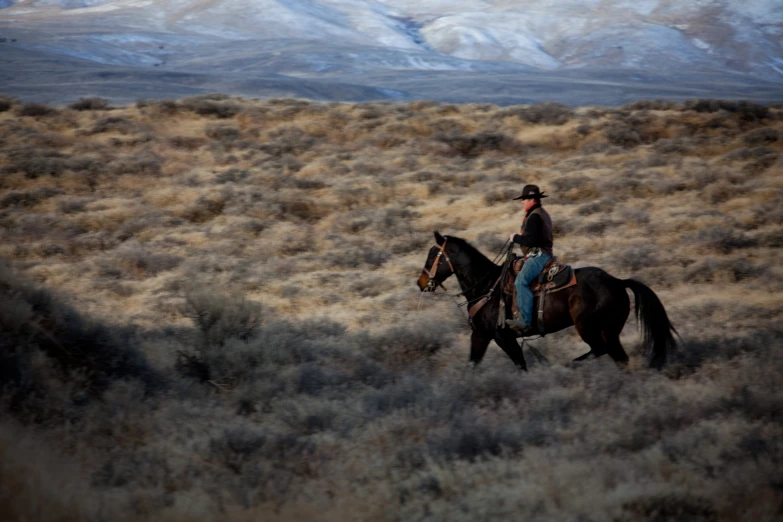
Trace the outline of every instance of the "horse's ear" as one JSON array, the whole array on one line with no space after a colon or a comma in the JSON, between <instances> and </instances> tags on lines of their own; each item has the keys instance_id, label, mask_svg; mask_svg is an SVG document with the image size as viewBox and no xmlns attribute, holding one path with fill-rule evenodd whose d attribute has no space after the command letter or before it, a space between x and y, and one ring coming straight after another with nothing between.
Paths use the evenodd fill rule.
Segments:
<instances>
[{"instance_id":1,"label":"horse's ear","mask_svg":"<svg viewBox=\"0 0 783 522\"><path fill-rule=\"evenodd\" d=\"M439 246L443 244L445 240L445 239L438 231L434 231L435 240L436 242Z\"/></svg>"}]
</instances>

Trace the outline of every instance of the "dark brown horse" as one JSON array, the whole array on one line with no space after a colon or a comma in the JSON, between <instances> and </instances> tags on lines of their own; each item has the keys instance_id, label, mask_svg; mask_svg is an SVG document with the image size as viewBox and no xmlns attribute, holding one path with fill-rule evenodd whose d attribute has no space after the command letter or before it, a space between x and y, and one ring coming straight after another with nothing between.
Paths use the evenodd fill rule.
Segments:
<instances>
[{"instance_id":1,"label":"dark brown horse","mask_svg":"<svg viewBox=\"0 0 783 522\"><path fill-rule=\"evenodd\" d=\"M625 366L629 359L618 338L630 313L630 302L626 289L634 292L636 316L643 326L643 343L645 351L650 354L649 367L660 369L666 362L668 353L675 348L674 329L659 298L649 287L633 279L617 279L600 268L586 267L575 269L577 285L546 296L543 318L547 333L555 332L574 325L582 339L590 346L590 351L574 360L579 361L608 354L619 365ZM504 268L494 263L464 240L453 236L443 236L435 232L436 245L430 249L424 268L417 282L421 291L433 291L454 273L468 303L474 303L489 293ZM515 331L503 325L498 328L498 318L501 294L499 285L489 300L472 319L472 328L470 361L476 365L482 360L490 341L494 340L520 369L528 369ZM537 314L533 313L533 327L538 329ZM538 306L538 296L534 303L534 311Z\"/></svg>"}]
</instances>

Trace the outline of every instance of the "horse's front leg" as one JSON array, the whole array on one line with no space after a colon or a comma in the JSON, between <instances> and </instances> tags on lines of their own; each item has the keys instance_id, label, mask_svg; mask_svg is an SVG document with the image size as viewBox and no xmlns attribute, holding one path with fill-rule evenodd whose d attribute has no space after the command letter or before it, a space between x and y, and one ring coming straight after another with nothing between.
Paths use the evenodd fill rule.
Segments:
<instances>
[{"instance_id":1,"label":"horse's front leg","mask_svg":"<svg viewBox=\"0 0 783 522\"><path fill-rule=\"evenodd\" d=\"M511 359L519 370L527 371L527 367L522 348L518 343L516 339L516 335L514 331L508 328L498 329L496 333L495 341Z\"/></svg>"},{"instance_id":2,"label":"horse's front leg","mask_svg":"<svg viewBox=\"0 0 783 522\"><path fill-rule=\"evenodd\" d=\"M489 344L492 339L491 337L473 330L471 337L470 363L475 367L481 362L485 354Z\"/></svg>"}]
</instances>

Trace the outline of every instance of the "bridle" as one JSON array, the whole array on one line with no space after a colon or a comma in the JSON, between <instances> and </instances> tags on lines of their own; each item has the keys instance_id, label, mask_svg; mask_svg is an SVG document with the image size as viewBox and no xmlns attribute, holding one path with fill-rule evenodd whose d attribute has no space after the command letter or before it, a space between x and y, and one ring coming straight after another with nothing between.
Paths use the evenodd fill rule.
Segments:
<instances>
[{"instance_id":1,"label":"bridle","mask_svg":"<svg viewBox=\"0 0 783 522\"><path fill-rule=\"evenodd\" d=\"M446 287L440 282L435 279L440 261L445 258L453 275L455 272L454 268L445 250L448 239L448 236L445 236L442 245L440 245L439 250L433 263L431 268L427 271L426 265L422 270L422 274L426 275L429 279L425 288L428 288L433 290L437 288L436 284L440 286L447 292Z\"/></svg>"}]
</instances>

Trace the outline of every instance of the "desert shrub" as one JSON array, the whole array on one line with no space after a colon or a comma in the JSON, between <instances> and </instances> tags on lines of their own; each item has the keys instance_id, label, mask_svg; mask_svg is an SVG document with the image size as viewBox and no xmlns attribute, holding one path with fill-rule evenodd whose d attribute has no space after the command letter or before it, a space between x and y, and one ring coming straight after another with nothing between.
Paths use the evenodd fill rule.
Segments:
<instances>
[{"instance_id":1,"label":"desert shrub","mask_svg":"<svg viewBox=\"0 0 783 522\"><path fill-rule=\"evenodd\" d=\"M25 177L33 179L45 176L57 176L67 169L67 156L53 149L49 149L30 147L21 147L21 148L7 152L8 164L2 168L2 172L7 174L11 173L20 172L24 173Z\"/></svg>"},{"instance_id":2,"label":"desert shrub","mask_svg":"<svg viewBox=\"0 0 783 522\"><path fill-rule=\"evenodd\" d=\"M84 371L86 386L95 391L102 391L113 381L119 379L138 379L150 392L163 385L163 381L149 365L139 349L131 340L128 334L117 329L111 330L82 316L50 293L23 280L8 267L3 264L0 268L0 308L3 312L0 316L1 350L6 354L15 353L14 362L19 363L37 350L54 360L65 371ZM24 367L17 367L17 372L25 372Z\"/></svg>"},{"instance_id":3,"label":"desert shrub","mask_svg":"<svg viewBox=\"0 0 783 522\"><path fill-rule=\"evenodd\" d=\"M105 168L113 173L118 174L145 175L156 175L160 174L164 158L149 150L144 150L133 154L118 158L110 162Z\"/></svg>"},{"instance_id":4,"label":"desert shrub","mask_svg":"<svg viewBox=\"0 0 783 522\"><path fill-rule=\"evenodd\" d=\"M123 245L116 251L116 266L123 268L137 278L144 278L157 275L162 272L170 270L177 267L182 261L182 257L161 253L152 253L134 241Z\"/></svg>"},{"instance_id":5,"label":"desert shrub","mask_svg":"<svg viewBox=\"0 0 783 522\"><path fill-rule=\"evenodd\" d=\"M122 134L130 134L136 132L141 129L139 125L127 117L119 116L107 116L98 120L93 127L90 132L96 134L110 132L116 132Z\"/></svg>"},{"instance_id":6,"label":"desert shrub","mask_svg":"<svg viewBox=\"0 0 783 522\"><path fill-rule=\"evenodd\" d=\"M737 102L733 111L739 116L740 120L747 122L756 122L771 118L773 115L768 106L748 101L741 101Z\"/></svg>"},{"instance_id":7,"label":"desert shrub","mask_svg":"<svg viewBox=\"0 0 783 522\"><path fill-rule=\"evenodd\" d=\"M691 494L675 494L643 496L632 501L627 501L622 505L624 517L630 520L644 520L652 522L662 522L675 519L682 520L690 520L696 522L715 522L719 520L718 514L710 499Z\"/></svg>"},{"instance_id":8,"label":"desert shrub","mask_svg":"<svg viewBox=\"0 0 783 522\"><path fill-rule=\"evenodd\" d=\"M683 105L684 109L699 112L716 112L720 110L731 110L734 106L734 102L724 100L710 99L695 99L691 100L686 100Z\"/></svg>"},{"instance_id":9,"label":"desert shrub","mask_svg":"<svg viewBox=\"0 0 783 522\"><path fill-rule=\"evenodd\" d=\"M582 205L578 208L576 212L580 215L587 216L598 213L606 212L607 210L611 210L611 206L606 207L604 202L592 202Z\"/></svg>"},{"instance_id":10,"label":"desert shrub","mask_svg":"<svg viewBox=\"0 0 783 522\"><path fill-rule=\"evenodd\" d=\"M212 139L222 141L232 141L238 139L240 135L240 131L236 127L224 125L218 125L210 124L205 127L205 132L206 136Z\"/></svg>"},{"instance_id":11,"label":"desert shrub","mask_svg":"<svg viewBox=\"0 0 783 522\"><path fill-rule=\"evenodd\" d=\"M683 106L685 110L692 110L698 112L712 113L720 111L724 111L736 114L741 120L753 122L769 118L771 114L768 106L746 101L735 101L708 99L687 100Z\"/></svg>"},{"instance_id":12,"label":"desert shrub","mask_svg":"<svg viewBox=\"0 0 783 522\"><path fill-rule=\"evenodd\" d=\"M219 463L235 473L240 474L244 471L245 465L258 457L256 453L261 451L267 442L267 434L252 431L247 428L225 429L221 437L213 437L210 442L210 450L212 460Z\"/></svg>"},{"instance_id":13,"label":"desert shrub","mask_svg":"<svg viewBox=\"0 0 783 522\"><path fill-rule=\"evenodd\" d=\"M66 162L66 168L71 171L83 174L95 175L104 171L105 166L104 161L100 160L100 159L88 156L70 156Z\"/></svg>"},{"instance_id":14,"label":"desert shrub","mask_svg":"<svg viewBox=\"0 0 783 522\"><path fill-rule=\"evenodd\" d=\"M765 171L774 165L777 164L779 155L776 153L771 154L767 154L752 161L743 166L743 172L745 173L754 175Z\"/></svg>"},{"instance_id":15,"label":"desert shrub","mask_svg":"<svg viewBox=\"0 0 783 522\"><path fill-rule=\"evenodd\" d=\"M312 221L317 221L327 214L322 206L313 200L307 200L294 197L280 200L278 202L279 216L284 219L294 218L295 220Z\"/></svg>"},{"instance_id":16,"label":"desert shrub","mask_svg":"<svg viewBox=\"0 0 783 522\"><path fill-rule=\"evenodd\" d=\"M247 300L242 297L229 297L212 288L190 291L186 296L185 303L180 312L191 320L200 333L203 346L214 347L220 347L232 340L246 341L253 337L261 323L261 306L257 303Z\"/></svg>"},{"instance_id":17,"label":"desert shrub","mask_svg":"<svg viewBox=\"0 0 783 522\"><path fill-rule=\"evenodd\" d=\"M26 208L32 207L41 201L52 197L64 194L62 190L56 189L49 187L42 187L40 188L24 191L19 191L11 192L0 198L0 209L5 208L11 208L15 207Z\"/></svg>"},{"instance_id":18,"label":"desert shrub","mask_svg":"<svg viewBox=\"0 0 783 522\"><path fill-rule=\"evenodd\" d=\"M259 146L260 150L275 157L279 157L287 155L298 155L312 148L319 142L318 138L309 135L299 128L294 126L284 126L276 129L268 134L270 141Z\"/></svg>"},{"instance_id":19,"label":"desert shrub","mask_svg":"<svg viewBox=\"0 0 783 522\"><path fill-rule=\"evenodd\" d=\"M110 137L108 143L115 147L124 147L133 148L139 145L155 141L156 136L148 132L143 132L139 133L135 133L126 138Z\"/></svg>"},{"instance_id":20,"label":"desert shrub","mask_svg":"<svg viewBox=\"0 0 783 522\"><path fill-rule=\"evenodd\" d=\"M212 437L208 457L210 463L226 468L232 474L222 479L232 484L238 481L239 485L234 485L235 494L241 505L248 505L248 491L252 491L256 502L278 501L286 496L291 489L295 487L293 480L297 475L307 475L309 466L304 465L315 451L316 444L308 438L297 433L285 432L279 433L266 429L252 429L248 427L227 428L220 437Z\"/></svg>"},{"instance_id":21,"label":"desert shrub","mask_svg":"<svg viewBox=\"0 0 783 522\"><path fill-rule=\"evenodd\" d=\"M619 209L621 218L624 222L636 223L634 224L644 225L650 222L650 214L646 211L640 208L628 207ZM612 201L608 201L604 203L604 208L612 208Z\"/></svg>"},{"instance_id":22,"label":"desert shrub","mask_svg":"<svg viewBox=\"0 0 783 522\"><path fill-rule=\"evenodd\" d=\"M766 269L763 265L758 265L749 260L744 258L732 259L716 259L711 257L707 257L687 266L683 273L683 281L690 283L729 282L739 282L760 277L764 274Z\"/></svg>"},{"instance_id":23,"label":"desert shrub","mask_svg":"<svg viewBox=\"0 0 783 522\"><path fill-rule=\"evenodd\" d=\"M5 112L9 110L13 107L14 103L13 99L5 95L0 95L0 113Z\"/></svg>"},{"instance_id":24,"label":"desert shrub","mask_svg":"<svg viewBox=\"0 0 783 522\"><path fill-rule=\"evenodd\" d=\"M179 101L179 106L186 110L188 110L200 115L207 116L215 116L221 119L230 118L242 111L242 107L237 103L230 100L226 95L220 94L207 94L209 95L196 96L185 98Z\"/></svg>"},{"instance_id":25,"label":"desert shrub","mask_svg":"<svg viewBox=\"0 0 783 522\"><path fill-rule=\"evenodd\" d=\"M599 167L599 165L594 157L589 156L580 155L565 160L557 164L557 170L563 172L572 172L586 169Z\"/></svg>"},{"instance_id":26,"label":"desert shrub","mask_svg":"<svg viewBox=\"0 0 783 522\"><path fill-rule=\"evenodd\" d=\"M757 160L768 156L777 158L777 150L764 146L759 146L751 148L743 147L732 151L724 155L722 159L728 162L738 161Z\"/></svg>"},{"instance_id":27,"label":"desert shrub","mask_svg":"<svg viewBox=\"0 0 783 522\"><path fill-rule=\"evenodd\" d=\"M363 145L387 149L395 148L406 144L408 140L404 137L385 132L374 133L363 141Z\"/></svg>"},{"instance_id":28,"label":"desert shrub","mask_svg":"<svg viewBox=\"0 0 783 522\"><path fill-rule=\"evenodd\" d=\"M334 351L333 347L328 344L332 342L349 342L344 337L346 330L345 326L336 322L321 318L309 320L306 328L290 322L278 320L271 322L260 329L253 342L256 346L263 347L266 359L273 364L282 365L297 365L310 362L315 362L320 358L331 357Z\"/></svg>"},{"instance_id":29,"label":"desert shrub","mask_svg":"<svg viewBox=\"0 0 783 522\"><path fill-rule=\"evenodd\" d=\"M273 155L268 159L257 162L252 166L260 167L269 172L280 174L288 174L298 172L306 165L294 157L289 155L277 156ZM278 189L286 179L282 177L278 177L272 180L273 186ZM273 184L280 184L276 186Z\"/></svg>"},{"instance_id":30,"label":"desert shrub","mask_svg":"<svg viewBox=\"0 0 783 522\"><path fill-rule=\"evenodd\" d=\"M55 236L60 240L70 240L79 235L88 231L79 224L70 220L64 220L56 215L52 214L34 213L20 213L15 219L15 227L10 231L16 236L29 239L31 237L39 239Z\"/></svg>"},{"instance_id":31,"label":"desert shrub","mask_svg":"<svg viewBox=\"0 0 783 522\"><path fill-rule=\"evenodd\" d=\"M743 173L732 168L712 166L701 164L693 164L689 166L692 170L689 179L687 180L689 188L695 188L700 191L714 183L723 182L738 185L747 179Z\"/></svg>"},{"instance_id":32,"label":"desert shrub","mask_svg":"<svg viewBox=\"0 0 783 522\"><path fill-rule=\"evenodd\" d=\"M625 152L622 148L603 141L598 142L590 142L586 143L580 147L580 151L584 154L598 154L603 153L609 155L616 155Z\"/></svg>"},{"instance_id":33,"label":"desert shrub","mask_svg":"<svg viewBox=\"0 0 783 522\"><path fill-rule=\"evenodd\" d=\"M322 362L314 362L312 363L304 363L298 367L293 382L293 391L299 394L303 394L313 396L325 396L329 395L330 388L342 385L346 380L346 374L335 368L326 368Z\"/></svg>"},{"instance_id":34,"label":"desert shrub","mask_svg":"<svg viewBox=\"0 0 783 522\"><path fill-rule=\"evenodd\" d=\"M551 184L558 193L567 194L569 199L576 201L584 199L593 199L596 195L595 182L589 177L578 173L573 175L563 176L554 179L550 181Z\"/></svg>"},{"instance_id":35,"label":"desert shrub","mask_svg":"<svg viewBox=\"0 0 783 522\"><path fill-rule=\"evenodd\" d=\"M24 116L33 117L51 116L57 114L58 111L54 108L42 103L26 103L16 107L15 112L17 116L24 117Z\"/></svg>"},{"instance_id":36,"label":"desert shrub","mask_svg":"<svg viewBox=\"0 0 783 522\"><path fill-rule=\"evenodd\" d=\"M489 132L482 132L472 135L468 135L457 132L452 132L448 133L438 133L433 136L432 139L439 142L447 144L451 150L465 157L476 157L488 152L500 152L506 154L519 154L523 152L524 146L515 139L503 133Z\"/></svg>"},{"instance_id":37,"label":"desert shrub","mask_svg":"<svg viewBox=\"0 0 783 522\"><path fill-rule=\"evenodd\" d=\"M735 250L754 246L758 243L755 239L747 237L744 233L735 230L727 226L720 226L714 225L701 229L696 233L688 236L687 240L696 244L710 248L722 253L727 254Z\"/></svg>"},{"instance_id":38,"label":"desert shrub","mask_svg":"<svg viewBox=\"0 0 783 522\"><path fill-rule=\"evenodd\" d=\"M737 149L724 155L721 159L726 162L745 161L747 162L742 169L744 173L755 174L759 173L769 168L777 162L778 154L775 150L765 146L757 146L759 147Z\"/></svg>"},{"instance_id":39,"label":"desert shrub","mask_svg":"<svg viewBox=\"0 0 783 522\"><path fill-rule=\"evenodd\" d=\"M371 358L394 370L406 370L431 364L433 358L440 350L449 345L453 333L448 324L440 323L418 323L409 327L396 327L383 332L366 343L369 349L368 354Z\"/></svg>"},{"instance_id":40,"label":"desert shrub","mask_svg":"<svg viewBox=\"0 0 783 522\"><path fill-rule=\"evenodd\" d=\"M328 185L325 181L313 179L307 179L293 178L292 183L295 188L303 190L317 190L322 189L328 187Z\"/></svg>"},{"instance_id":41,"label":"desert shrub","mask_svg":"<svg viewBox=\"0 0 783 522\"><path fill-rule=\"evenodd\" d=\"M632 272L636 272L643 268L658 266L661 262L660 253L660 249L653 245L648 245L633 245L625 248L615 254L615 258L620 265Z\"/></svg>"},{"instance_id":42,"label":"desert shrub","mask_svg":"<svg viewBox=\"0 0 783 522\"><path fill-rule=\"evenodd\" d=\"M783 247L783 230L779 229L763 233L758 235L757 238L759 246L767 247L772 248L779 248Z\"/></svg>"},{"instance_id":43,"label":"desert shrub","mask_svg":"<svg viewBox=\"0 0 783 522\"><path fill-rule=\"evenodd\" d=\"M196 150L206 144L206 140L200 137L180 136L175 136L168 140L169 144L174 148L192 151Z\"/></svg>"},{"instance_id":44,"label":"desert shrub","mask_svg":"<svg viewBox=\"0 0 783 522\"><path fill-rule=\"evenodd\" d=\"M334 345L335 340L343 336L345 329L342 325L325 320L310 320L305 328L286 321L274 320L262 325L261 320L262 309L259 304L245 300L228 297L215 292L198 291L188 293L182 313L191 319L200 333L194 354L181 353L177 368L181 374L202 381L214 380L222 386L235 387L251 378L259 378L266 374L279 372L281 367L295 367L298 371L286 374L293 379L291 383L296 393L318 394L324 387L343 382L345 377L335 371L324 369L323 364L309 365L318 361L338 356L345 361L346 355Z\"/></svg>"},{"instance_id":45,"label":"desert shrub","mask_svg":"<svg viewBox=\"0 0 783 522\"><path fill-rule=\"evenodd\" d=\"M547 102L529 106L520 106L507 108L497 112L493 117L497 118L516 117L528 123L548 125L562 125L566 123L574 117L574 111L569 107L562 104L551 102Z\"/></svg>"},{"instance_id":46,"label":"desert shrub","mask_svg":"<svg viewBox=\"0 0 783 522\"><path fill-rule=\"evenodd\" d=\"M181 216L185 219L194 223L204 223L209 221L222 214L226 204L225 200L221 197L216 197L200 196L194 203L184 210Z\"/></svg>"},{"instance_id":47,"label":"desert shrub","mask_svg":"<svg viewBox=\"0 0 783 522\"><path fill-rule=\"evenodd\" d=\"M351 167L351 171L359 175L366 176L377 176L384 172L385 168L383 165L376 163L364 161L356 161Z\"/></svg>"},{"instance_id":48,"label":"desert shrub","mask_svg":"<svg viewBox=\"0 0 783 522\"><path fill-rule=\"evenodd\" d=\"M609 125L603 130L603 134L609 143L626 148L631 148L639 145L643 143L642 135L639 130L625 123L620 122L616 122Z\"/></svg>"},{"instance_id":49,"label":"desert shrub","mask_svg":"<svg viewBox=\"0 0 783 522\"><path fill-rule=\"evenodd\" d=\"M362 264L374 268L379 268L391 258L390 252L384 249L380 249L373 246L368 245L360 248L358 247L345 248L340 251L333 250L322 256L323 262L328 266L344 268L355 267Z\"/></svg>"},{"instance_id":50,"label":"desert shrub","mask_svg":"<svg viewBox=\"0 0 783 522\"><path fill-rule=\"evenodd\" d=\"M682 139L661 139L652 144L655 151L661 154L686 154L690 152L691 148L686 140Z\"/></svg>"},{"instance_id":51,"label":"desert shrub","mask_svg":"<svg viewBox=\"0 0 783 522\"><path fill-rule=\"evenodd\" d=\"M174 115L179 111L180 107L175 100L167 99L160 99L150 100L142 99L136 101L136 107L143 110L146 109L150 109L158 111L161 115L170 116Z\"/></svg>"},{"instance_id":52,"label":"desert shrub","mask_svg":"<svg viewBox=\"0 0 783 522\"><path fill-rule=\"evenodd\" d=\"M465 133L465 127L463 122L457 119L451 118L440 118L432 120L429 124L430 129L434 132L446 134L452 133L457 134Z\"/></svg>"},{"instance_id":53,"label":"desert shrub","mask_svg":"<svg viewBox=\"0 0 783 522\"><path fill-rule=\"evenodd\" d=\"M393 413L396 411L409 409L432 401L435 397L432 387L413 375L405 375L401 379L389 382L384 385L363 394L361 398L362 411L371 418L376 418Z\"/></svg>"},{"instance_id":54,"label":"desert shrub","mask_svg":"<svg viewBox=\"0 0 783 522\"><path fill-rule=\"evenodd\" d=\"M640 100L626 104L620 107L620 110L627 111L654 110L658 111L675 110L678 106L677 102L671 100L658 99L654 100Z\"/></svg>"},{"instance_id":55,"label":"desert shrub","mask_svg":"<svg viewBox=\"0 0 783 522\"><path fill-rule=\"evenodd\" d=\"M108 108L109 100L105 98L97 97L82 97L76 102L69 105L69 108L79 111L98 110L103 110Z\"/></svg>"},{"instance_id":56,"label":"desert shrub","mask_svg":"<svg viewBox=\"0 0 783 522\"><path fill-rule=\"evenodd\" d=\"M619 223L605 216L600 216L590 220L582 220L581 225L578 230L581 233L587 236L597 235L598 236L602 235L607 228L611 229L617 227Z\"/></svg>"},{"instance_id":57,"label":"desert shrub","mask_svg":"<svg viewBox=\"0 0 783 522\"><path fill-rule=\"evenodd\" d=\"M20 124L19 120L13 119L0 123L0 132L6 142L16 141L25 143L23 146L29 146L31 145L28 140L34 139L40 135L39 131L33 127ZM8 149L4 149L4 153L9 150L14 151L13 147Z\"/></svg>"},{"instance_id":58,"label":"desert shrub","mask_svg":"<svg viewBox=\"0 0 783 522\"><path fill-rule=\"evenodd\" d=\"M60 134L51 132L45 132L32 136L27 142L29 145L38 147L51 148L62 148L69 145L69 140L64 136Z\"/></svg>"},{"instance_id":59,"label":"desert shrub","mask_svg":"<svg viewBox=\"0 0 783 522\"><path fill-rule=\"evenodd\" d=\"M524 440L520 435L519 430L512 424L489 425L485 422L478 421L479 413L474 410L469 410L456 417L452 422L451 428L448 432L431 437L429 441L430 451L435 454L446 458L473 461L491 456L499 456L517 453L523 448Z\"/></svg>"},{"instance_id":60,"label":"desert shrub","mask_svg":"<svg viewBox=\"0 0 783 522\"><path fill-rule=\"evenodd\" d=\"M216 183L220 184L231 183L237 183L243 181L247 179L249 175L249 171L245 169L233 168L228 170L217 174L215 178Z\"/></svg>"},{"instance_id":61,"label":"desert shrub","mask_svg":"<svg viewBox=\"0 0 783 522\"><path fill-rule=\"evenodd\" d=\"M717 204L725 202L734 197L740 196L747 191L741 187L738 187L722 179L721 181L708 185L704 191L703 196L712 204Z\"/></svg>"},{"instance_id":62,"label":"desert shrub","mask_svg":"<svg viewBox=\"0 0 783 522\"><path fill-rule=\"evenodd\" d=\"M403 206L391 206L383 209L358 209L345 213L341 219L336 222L336 230L353 234L364 230L373 231L391 238L397 238L414 233L409 222L420 216L417 212Z\"/></svg>"},{"instance_id":63,"label":"desert shrub","mask_svg":"<svg viewBox=\"0 0 783 522\"><path fill-rule=\"evenodd\" d=\"M519 195L518 190L512 189L498 189L485 192L484 197L484 202L489 205L493 205L498 203L507 202L511 200L515 197Z\"/></svg>"},{"instance_id":64,"label":"desert shrub","mask_svg":"<svg viewBox=\"0 0 783 522\"><path fill-rule=\"evenodd\" d=\"M779 138L779 134L776 129L768 127L761 128L752 130L742 135L743 142L748 145L754 146L763 145L776 142Z\"/></svg>"},{"instance_id":65,"label":"desert shrub","mask_svg":"<svg viewBox=\"0 0 783 522\"><path fill-rule=\"evenodd\" d=\"M83 211L85 207L91 200L87 198L77 197L70 197L66 198L62 198L57 201L57 207L59 212L66 214L78 213Z\"/></svg>"}]
</instances>

